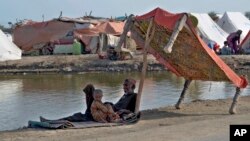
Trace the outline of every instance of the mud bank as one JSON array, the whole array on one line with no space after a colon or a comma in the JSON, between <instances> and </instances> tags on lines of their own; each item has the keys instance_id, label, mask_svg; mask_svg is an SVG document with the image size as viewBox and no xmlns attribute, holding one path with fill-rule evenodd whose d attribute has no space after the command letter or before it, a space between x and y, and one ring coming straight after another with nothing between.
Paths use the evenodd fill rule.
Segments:
<instances>
[{"instance_id":1,"label":"mud bank","mask_svg":"<svg viewBox=\"0 0 250 141\"><path fill-rule=\"evenodd\" d=\"M153 140L162 141L168 140L175 141L213 141L217 140L224 141L229 141L229 127L233 124L249 124L250 122L249 118L250 112L249 105L250 107L250 97L245 95L239 102L237 109L238 113L235 115L228 114L228 109L233 99L217 100L198 100L184 104L182 109L178 110L171 106L150 110L142 111L142 119L138 123L124 126L115 126L96 128L75 129L65 130L50 130L28 129L24 129L12 131L8 131L0 132L1 141L66 141L70 140L73 141L85 140L92 141L115 141L119 140L126 141L155 141Z\"/></svg>"},{"instance_id":2,"label":"mud bank","mask_svg":"<svg viewBox=\"0 0 250 141\"><path fill-rule=\"evenodd\" d=\"M142 68L142 55L136 55L133 59L129 60L117 61L105 60L107 59L100 60L97 55L93 54L88 55L62 55L44 56L24 57L20 60L0 62L0 73L10 73L14 74L19 73L70 73L89 72L96 71L115 72L119 72L140 71ZM231 55L229 56L220 56L225 62L227 64L234 70L240 74L250 73L250 55ZM157 60L151 55L148 55L148 71L164 71L166 70L163 65L159 64Z\"/></svg>"}]
</instances>

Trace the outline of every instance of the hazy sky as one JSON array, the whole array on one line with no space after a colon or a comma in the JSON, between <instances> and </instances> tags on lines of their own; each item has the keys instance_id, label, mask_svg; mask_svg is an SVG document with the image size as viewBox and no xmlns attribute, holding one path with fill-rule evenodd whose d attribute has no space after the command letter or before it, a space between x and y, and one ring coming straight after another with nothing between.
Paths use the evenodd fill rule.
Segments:
<instances>
[{"instance_id":1,"label":"hazy sky","mask_svg":"<svg viewBox=\"0 0 250 141\"><path fill-rule=\"evenodd\" d=\"M8 21L15 22L16 20L27 19L31 19L37 21L42 21L42 16L44 14L45 20L49 20L53 18L57 18L60 14L60 11L63 11L63 16L74 17L78 17L83 16L91 11L93 16L111 17L124 16L126 12L128 14L140 15L145 13L157 7L160 7L166 10L174 13L177 12L193 12L206 13L212 11L220 13L227 11L237 11L243 13L250 10L250 0L0 0L0 24L7 26Z\"/></svg>"}]
</instances>

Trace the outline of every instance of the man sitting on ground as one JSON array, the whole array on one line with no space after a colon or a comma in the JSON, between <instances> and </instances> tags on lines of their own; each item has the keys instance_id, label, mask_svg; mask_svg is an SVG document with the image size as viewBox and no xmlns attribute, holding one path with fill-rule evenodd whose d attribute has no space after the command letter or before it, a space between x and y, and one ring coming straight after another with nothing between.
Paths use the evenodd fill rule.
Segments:
<instances>
[{"instance_id":1,"label":"man sitting on ground","mask_svg":"<svg viewBox=\"0 0 250 141\"><path fill-rule=\"evenodd\" d=\"M126 114L130 112L134 112L135 110L136 100L137 94L135 93L134 92L136 85L136 81L133 79L125 79L124 83L123 84L124 94L117 103L113 104L109 102L106 103L111 104L114 111L115 112L116 112L121 116L123 116L123 114ZM92 115L91 114L91 105L94 99L93 98L93 93L95 89L93 85L89 84L82 90L85 92L86 96L86 100L87 108L85 112L85 114L79 113L75 113L74 115L67 117L59 119L56 120L66 120L71 122L75 122L92 121L93 119ZM40 116L40 120L41 122L48 121L52 121L41 117Z\"/></svg>"}]
</instances>

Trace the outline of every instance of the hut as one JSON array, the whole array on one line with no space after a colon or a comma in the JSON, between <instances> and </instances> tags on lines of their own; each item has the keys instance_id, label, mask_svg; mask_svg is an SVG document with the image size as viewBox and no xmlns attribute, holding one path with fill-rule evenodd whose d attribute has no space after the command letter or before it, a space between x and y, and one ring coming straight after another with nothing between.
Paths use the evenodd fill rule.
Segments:
<instances>
[{"instance_id":1,"label":"hut","mask_svg":"<svg viewBox=\"0 0 250 141\"><path fill-rule=\"evenodd\" d=\"M179 109L183 100L185 96L185 92L188 88L189 84L194 80L211 81L231 81L236 87L236 91L233 102L230 108L229 112L232 114L236 113L235 107L238 100L240 94L241 88L245 88L248 84L247 79L243 76L239 76L229 67L224 63L220 57L215 54L197 34L195 30L191 19L189 14L185 13L180 13L174 14L166 11L160 8L156 8L150 12L143 15L134 17L135 16L130 15L128 19L124 28L124 31L118 44L118 49L123 41L124 36L128 33L125 32L131 31L131 36L136 42L140 46L144 48L143 65L142 74L139 87L136 107L136 111L139 111L140 100L143 87L144 77L146 72L147 60L147 53L153 54L157 60L161 63L170 71L175 74L179 77L185 78L184 88L183 89L180 98L176 104L176 108Z\"/></svg>"}]
</instances>

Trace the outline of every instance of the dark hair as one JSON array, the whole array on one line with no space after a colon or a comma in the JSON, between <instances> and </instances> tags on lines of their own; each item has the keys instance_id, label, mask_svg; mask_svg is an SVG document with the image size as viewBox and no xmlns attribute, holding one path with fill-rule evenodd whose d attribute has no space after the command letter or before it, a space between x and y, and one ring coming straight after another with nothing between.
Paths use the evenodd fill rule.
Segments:
<instances>
[{"instance_id":1,"label":"dark hair","mask_svg":"<svg viewBox=\"0 0 250 141\"><path fill-rule=\"evenodd\" d=\"M242 34L242 30L237 30L237 32L239 35Z\"/></svg>"},{"instance_id":2,"label":"dark hair","mask_svg":"<svg viewBox=\"0 0 250 141\"><path fill-rule=\"evenodd\" d=\"M89 114L91 112L90 109L92 103L94 99L93 97L93 93L95 89L93 85L92 84L88 84L83 90L84 94L85 92L86 100L86 104L87 108L85 112L85 114Z\"/></svg>"},{"instance_id":3,"label":"dark hair","mask_svg":"<svg viewBox=\"0 0 250 141\"><path fill-rule=\"evenodd\" d=\"M135 89L135 85L133 84L131 88L134 90Z\"/></svg>"},{"instance_id":4,"label":"dark hair","mask_svg":"<svg viewBox=\"0 0 250 141\"><path fill-rule=\"evenodd\" d=\"M131 88L134 89L135 89L136 85L135 87L135 82L133 82L129 79L125 79L124 83L128 83L132 84Z\"/></svg>"}]
</instances>

